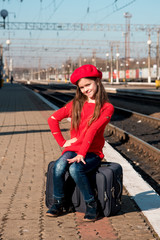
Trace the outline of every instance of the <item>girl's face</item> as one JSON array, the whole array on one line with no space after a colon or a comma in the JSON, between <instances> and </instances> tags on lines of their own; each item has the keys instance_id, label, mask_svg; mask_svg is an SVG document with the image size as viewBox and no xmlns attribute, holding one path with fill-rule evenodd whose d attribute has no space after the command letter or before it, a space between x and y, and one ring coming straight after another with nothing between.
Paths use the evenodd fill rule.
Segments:
<instances>
[{"instance_id":1,"label":"girl's face","mask_svg":"<svg viewBox=\"0 0 160 240\"><path fill-rule=\"evenodd\" d=\"M86 96L87 96L88 100L94 100L97 92L97 85L96 81L86 78L81 78L78 83L78 85L82 93Z\"/></svg>"}]
</instances>

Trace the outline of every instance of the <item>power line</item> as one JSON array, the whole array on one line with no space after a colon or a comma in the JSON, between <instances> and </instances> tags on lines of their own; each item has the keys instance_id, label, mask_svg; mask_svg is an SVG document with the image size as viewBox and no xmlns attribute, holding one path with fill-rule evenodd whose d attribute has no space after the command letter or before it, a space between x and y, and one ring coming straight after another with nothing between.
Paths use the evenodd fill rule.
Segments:
<instances>
[{"instance_id":1,"label":"power line","mask_svg":"<svg viewBox=\"0 0 160 240\"><path fill-rule=\"evenodd\" d=\"M96 22L98 23L102 21L108 17L114 14L114 13L123 9L134 3L136 0L133 0L126 4L120 7L117 7L117 0L115 0L113 4L112 5L113 7L115 3L116 9L117 10L114 10L110 13L106 15L106 16Z\"/></svg>"}]
</instances>

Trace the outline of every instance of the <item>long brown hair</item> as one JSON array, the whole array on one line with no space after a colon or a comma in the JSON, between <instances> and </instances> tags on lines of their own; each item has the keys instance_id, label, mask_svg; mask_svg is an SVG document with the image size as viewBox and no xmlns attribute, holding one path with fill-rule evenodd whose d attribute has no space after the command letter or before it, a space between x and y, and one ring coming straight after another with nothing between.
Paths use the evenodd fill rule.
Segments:
<instances>
[{"instance_id":1,"label":"long brown hair","mask_svg":"<svg viewBox=\"0 0 160 240\"><path fill-rule=\"evenodd\" d=\"M79 126L81 117L81 113L84 103L87 99L87 95L86 97L81 91L77 82L77 88L75 96L73 100L72 113L72 124L71 128L77 130ZM89 126L90 126L92 122L99 118L101 108L105 102L108 102L108 96L100 79L98 78L86 78L88 79L96 81L97 86L97 90L95 98L95 107L93 115L91 119L89 120L88 125Z\"/></svg>"}]
</instances>

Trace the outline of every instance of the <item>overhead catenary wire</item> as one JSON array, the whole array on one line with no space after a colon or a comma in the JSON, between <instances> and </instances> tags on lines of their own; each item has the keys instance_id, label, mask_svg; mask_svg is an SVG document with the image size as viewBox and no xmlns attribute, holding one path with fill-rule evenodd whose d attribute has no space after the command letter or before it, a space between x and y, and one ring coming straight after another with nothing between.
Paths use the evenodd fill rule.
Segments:
<instances>
[{"instance_id":1,"label":"overhead catenary wire","mask_svg":"<svg viewBox=\"0 0 160 240\"><path fill-rule=\"evenodd\" d=\"M117 6L117 1L114 1L113 6L112 4L113 8L115 3L116 9L113 9L111 13L109 13L104 17L96 21L96 23L99 23L103 21L107 18L109 17L118 11L119 11L126 8L127 7L137 1L135 0L131 0L133 1L130 1L126 4L122 5L124 6L118 7Z\"/></svg>"}]
</instances>

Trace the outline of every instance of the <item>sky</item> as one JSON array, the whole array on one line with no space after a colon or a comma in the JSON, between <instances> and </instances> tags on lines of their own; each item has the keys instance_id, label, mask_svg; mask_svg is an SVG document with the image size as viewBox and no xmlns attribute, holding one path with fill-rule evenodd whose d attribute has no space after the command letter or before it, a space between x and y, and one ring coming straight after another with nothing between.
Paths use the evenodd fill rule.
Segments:
<instances>
[{"instance_id":1,"label":"sky","mask_svg":"<svg viewBox=\"0 0 160 240\"><path fill-rule=\"evenodd\" d=\"M75 59L81 55L84 59L94 54L98 57L105 57L106 53L111 51L111 45L113 45L113 54L115 55L117 51L120 53L120 57L124 55L124 44L125 40L124 35L124 31L120 30L116 31L64 31L55 31L36 30L32 31L26 30L8 30L0 27L0 43L4 49L4 56L12 58L15 66L43 66L60 65L67 59ZM125 26L125 20L124 13L128 12L131 16L130 20L130 24L151 24L160 25L160 0L80 0L82 1L74 0L0 0L0 11L4 9L8 11L8 16L5 21L10 22L65 23L100 24L108 24L112 25L121 24ZM130 57L141 57L147 54L147 48L148 32L142 31L131 31L129 40L130 44ZM157 38L157 34L152 32L151 33L153 55L155 55L155 50ZM5 44L8 38L10 41L10 45ZM2 22L2 17L0 17L0 22Z\"/></svg>"}]
</instances>

